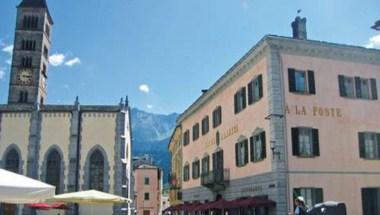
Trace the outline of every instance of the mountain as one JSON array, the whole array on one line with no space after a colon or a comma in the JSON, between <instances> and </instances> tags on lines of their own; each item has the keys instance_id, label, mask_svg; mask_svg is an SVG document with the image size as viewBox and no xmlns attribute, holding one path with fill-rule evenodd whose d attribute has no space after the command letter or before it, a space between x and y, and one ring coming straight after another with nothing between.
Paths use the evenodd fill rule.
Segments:
<instances>
[{"instance_id":1,"label":"mountain","mask_svg":"<svg viewBox=\"0 0 380 215\"><path fill-rule=\"evenodd\" d=\"M167 115L150 113L140 110L136 108L132 108L131 112L132 132L133 142L132 148L132 152L133 156L137 156L141 155L148 154L152 155L156 165L160 166L164 171L164 184L167 180L166 179L170 169L170 155L168 149L168 145L173 131L175 127L178 114L174 113Z\"/></svg>"}]
</instances>

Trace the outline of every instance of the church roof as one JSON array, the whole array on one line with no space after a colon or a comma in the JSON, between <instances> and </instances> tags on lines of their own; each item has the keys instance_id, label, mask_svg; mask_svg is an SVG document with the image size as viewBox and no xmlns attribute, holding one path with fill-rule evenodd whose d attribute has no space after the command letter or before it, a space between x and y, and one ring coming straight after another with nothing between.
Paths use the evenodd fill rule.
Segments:
<instances>
[{"instance_id":1,"label":"church roof","mask_svg":"<svg viewBox=\"0 0 380 215\"><path fill-rule=\"evenodd\" d=\"M17 6L20 7L26 7L43 8L47 8L45 9L49 8L47 6L46 0L24 0Z\"/></svg>"},{"instance_id":2,"label":"church roof","mask_svg":"<svg viewBox=\"0 0 380 215\"><path fill-rule=\"evenodd\" d=\"M47 0L22 0L22 2L16 7L21 8L43 8L47 10L48 18L52 25L53 23L53 21L48 9L48 7L46 1Z\"/></svg>"}]
</instances>

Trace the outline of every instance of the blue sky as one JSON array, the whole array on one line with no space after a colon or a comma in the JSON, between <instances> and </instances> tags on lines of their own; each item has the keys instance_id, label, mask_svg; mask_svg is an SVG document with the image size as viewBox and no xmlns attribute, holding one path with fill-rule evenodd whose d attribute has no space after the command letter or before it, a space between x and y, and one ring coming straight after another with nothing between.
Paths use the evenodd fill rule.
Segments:
<instances>
[{"instance_id":1,"label":"blue sky","mask_svg":"<svg viewBox=\"0 0 380 215\"><path fill-rule=\"evenodd\" d=\"M305 0L189 0L48 0L50 12L54 20L51 55L52 63L49 67L48 92L47 104L73 104L77 94L82 104L117 104L122 96L129 95L131 105L150 112L160 113L183 112L201 93L201 89L208 88L260 39L267 34L291 36L290 22L295 18L297 9L302 9L301 15L307 17L308 36L310 39L380 48L380 33L369 28L379 17L380 0L321 0L317 1ZM6 103L8 94L10 52L13 41L15 24L16 6L20 0L0 0L0 103Z\"/></svg>"}]
</instances>

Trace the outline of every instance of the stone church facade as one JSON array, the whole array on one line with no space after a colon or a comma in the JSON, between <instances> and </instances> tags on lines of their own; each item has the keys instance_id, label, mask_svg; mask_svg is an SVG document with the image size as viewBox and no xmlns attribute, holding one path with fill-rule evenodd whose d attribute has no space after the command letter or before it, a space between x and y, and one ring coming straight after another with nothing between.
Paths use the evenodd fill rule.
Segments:
<instances>
[{"instance_id":1,"label":"stone church facade","mask_svg":"<svg viewBox=\"0 0 380 215\"><path fill-rule=\"evenodd\" d=\"M56 186L56 193L72 192L82 190L94 189L119 195L129 197L131 166L131 146L130 113L127 98L116 105L81 105L78 98L71 105L51 105L45 104L47 93L46 83L48 76L48 60L51 41L51 31L53 23L45 0L24 0L17 6L17 17L9 89L8 104L0 104L0 167L37 179ZM16 206L2 204L0 213L5 215L26 214L39 214L21 205ZM94 214L126 214L129 210L126 205L95 207ZM73 206L66 214L88 214L90 206L81 206L77 207Z\"/></svg>"}]
</instances>

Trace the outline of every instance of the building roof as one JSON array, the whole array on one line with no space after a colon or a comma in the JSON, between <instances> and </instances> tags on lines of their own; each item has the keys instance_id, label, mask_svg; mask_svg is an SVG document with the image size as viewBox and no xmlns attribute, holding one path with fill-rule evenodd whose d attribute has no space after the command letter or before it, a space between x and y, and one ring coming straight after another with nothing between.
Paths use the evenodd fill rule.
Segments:
<instances>
[{"instance_id":1,"label":"building roof","mask_svg":"<svg viewBox=\"0 0 380 215\"><path fill-rule=\"evenodd\" d=\"M46 9L46 10L50 23L53 24L53 21L49 11L48 6L46 2L46 0L22 0L22 2L16 7L19 8L41 8Z\"/></svg>"},{"instance_id":2,"label":"building roof","mask_svg":"<svg viewBox=\"0 0 380 215\"><path fill-rule=\"evenodd\" d=\"M46 0L24 0L17 6L20 7L25 7L42 8L47 8L45 9L49 8L47 6Z\"/></svg>"},{"instance_id":3,"label":"building roof","mask_svg":"<svg viewBox=\"0 0 380 215\"><path fill-rule=\"evenodd\" d=\"M317 57L321 58L345 60L350 59L348 61L380 65L380 50L350 45L328 42L306 39L308 40L302 40L284 36L272 35L266 35L257 43L239 60L226 72L204 93L181 114L177 119L177 124L179 125L188 117L194 113L224 88L229 85L245 70L247 65L255 59L259 55L263 56L266 50L273 48L280 51L294 55L299 55Z\"/></svg>"}]
</instances>

